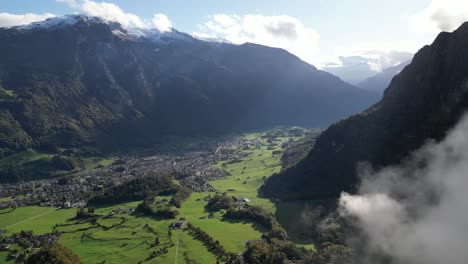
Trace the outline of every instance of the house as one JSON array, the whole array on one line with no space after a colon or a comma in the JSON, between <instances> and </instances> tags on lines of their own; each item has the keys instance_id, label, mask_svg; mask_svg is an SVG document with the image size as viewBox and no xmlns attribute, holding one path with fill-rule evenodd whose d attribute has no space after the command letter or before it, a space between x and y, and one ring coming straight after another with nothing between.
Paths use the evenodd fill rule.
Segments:
<instances>
[{"instance_id":1,"label":"house","mask_svg":"<svg viewBox=\"0 0 468 264\"><path fill-rule=\"evenodd\" d=\"M233 197L234 201L240 203L248 203L250 202L250 198L249 200L248 198L244 196L239 196L241 197Z\"/></svg>"},{"instance_id":2,"label":"house","mask_svg":"<svg viewBox=\"0 0 468 264\"><path fill-rule=\"evenodd\" d=\"M184 223L186 222L182 221L176 221L178 222L174 222L170 224L169 229L182 229L184 227Z\"/></svg>"}]
</instances>

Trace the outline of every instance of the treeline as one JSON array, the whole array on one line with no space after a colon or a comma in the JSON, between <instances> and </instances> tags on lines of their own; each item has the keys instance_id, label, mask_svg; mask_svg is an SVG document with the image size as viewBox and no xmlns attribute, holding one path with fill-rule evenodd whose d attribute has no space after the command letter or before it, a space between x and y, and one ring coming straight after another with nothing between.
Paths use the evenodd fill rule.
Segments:
<instances>
[{"instance_id":1,"label":"treeline","mask_svg":"<svg viewBox=\"0 0 468 264\"><path fill-rule=\"evenodd\" d=\"M55 155L51 158L44 158L29 162L20 164L9 164L0 168L0 182L13 182L33 180L51 178L59 176L63 174L63 172L70 172L78 168L83 165L82 160L78 158L59 155Z\"/></svg>"},{"instance_id":2,"label":"treeline","mask_svg":"<svg viewBox=\"0 0 468 264\"><path fill-rule=\"evenodd\" d=\"M235 202L233 198L227 195L215 194L214 196L210 198L206 206L205 207L206 210L212 212L216 212L223 209L226 210L234 207L235 206Z\"/></svg>"},{"instance_id":3,"label":"treeline","mask_svg":"<svg viewBox=\"0 0 468 264\"><path fill-rule=\"evenodd\" d=\"M217 255L224 258L228 259L230 258L234 258L235 254L229 252L222 246L218 240L215 240L204 231L201 229L192 225L191 223L187 223L187 228L193 232L196 239L197 239L203 243L209 250L213 252Z\"/></svg>"},{"instance_id":4,"label":"treeline","mask_svg":"<svg viewBox=\"0 0 468 264\"><path fill-rule=\"evenodd\" d=\"M159 218L167 218L169 219L176 218L179 213L178 211L167 207L155 209L153 208L154 200L154 196L150 196L143 201L139 204L138 205L136 209L136 212L148 216Z\"/></svg>"},{"instance_id":5,"label":"treeline","mask_svg":"<svg viewBox=\"0 0 468 264\"><path fill-rule=\"evenodd\" d=\"M44 248L29 257L25 262L25 264L78 264L80 263L79 259L72 251L58 243L56 243L49 247Z\"/></svg>"},{"instance_id":6,"label":"treeline","mask_svg":"<svg viewBox=\"0 0 468 264\"><path fill-rule=\"evenodd\" d=\"M180 208L183 202L187 200L190 196L191 195L191 191L189 188L185 187L178 187L177 191L170 201L170 204L174 205L175 207Z\"/></svg>"},{"instance_id":7,"label":"treeline","mask_svg":"<svg viewBox=\"0 0 468 264\"><path fill-rule=\"evenodd\" d=\"M92 198L89 202L89 204L111 204L141 200L145 199L146 197L160 195L169 195L177 193L179 187L175 184L170 176L153 173L145 175L144 177L135 179L117 186L112 187Z\"/></svg>"},{"instance_id":8,"label":"treeline","mask_svg":"<svg viewBox=\"0 0 468 264\"><path fill-rule=\"evenodd\" d=\"M344 224L338 221L338 217L330 217L322 222L321 229L316 232L315 237L316 251L310 250L300 247L289 241L287 233L276 219L275 215L258 206L251 206L247 204L237 204L231 196L217 194L210 199L206 207L207 211L218 211L225 208L226 212L223 214L223 218L230 219L248 220L256 223L266 229L262 236L262 240L250 241L246 244L246 251L241 255L231 255L227 263L236 264L276 264L287 263L310 264L357 264L356 255L352 248L345 245L344 232L343 228Z\"/></svg>"},{"instance_id":9,"label":"treeline","mask_svg":"<svg viewBox=\"0 0 468 264\"><path fill-rule=\"evenodd\" d=\"M224 218L229 219L248 220L257 223L268 231L264 235L265 237L272 238L276 238L281 240L285 240L288 238L287 233L276 219L275 215L266 211L266 210L259 206L250 206L247 204L243 204L243 206L239 206L234 200L233 198L224 194L215 194L208 202L205 208L207 211L214 212L224 209L226 211L223 216Z\"/></svg>"},{"instance_id":10,"label":"treeline","mask_svg":"<svg viewBox=\"0 0 468 264\"><path fill-rule=\"evenodd\" d=\"M227 263L232 264L276 264L285 263L308 264L354 264L359 263L355 251L351 248L345 245L343 228L341 223L337 223L335 219L331 218L323 222L323 226L316 235L316 250L309 250L298 246L290 241L273 238L268 238L264 237L262 240L254 241L249 241L246 245L247 248L241 256L232 256Z\"/></svg>"},{"instance_id":11,"label":"treeline","mask_svg":"<svg viewBox=\"0 0 468 264\"><path fill-rule=\"evenodd\" d=\"M230 263L268 264L279 264L291 262L292 263L302 263L319 264L314 262L307 262L310 257L314 255L313 251L294 245L292 242L276 239L268 240L249 241L246 245L248 249L243 253L242 258L232 259Z\"/></svg>"},{"instance_id":12,"label":"treeline","mask_svg":"<svg viewBox=\"0 0 468 264\"><path fill-rule=\"evenodd\" d=\"M277 221L275 216L271 213L268 212L259 206L248 206L239 209L235 208L231 208L227 210L223 216L225 218L232 219L249 220L257 223L268 230L263 236L269 239L275 238L281 240L287 240L288 236L286 231L282 228L281 224Z\"/></svg>"}]
</instances>

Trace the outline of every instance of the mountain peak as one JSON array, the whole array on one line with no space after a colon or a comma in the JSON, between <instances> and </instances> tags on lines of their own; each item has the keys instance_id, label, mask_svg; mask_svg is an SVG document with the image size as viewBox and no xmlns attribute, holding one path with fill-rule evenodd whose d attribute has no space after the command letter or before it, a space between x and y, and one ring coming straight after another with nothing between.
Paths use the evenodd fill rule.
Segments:
<instances>
[{"instance_id":1,"label":"mountain peak","mask_svg":"<svg viewBox=\"0 0 468 264\"><path fill-rule=\"evenodd\" d=\"M12 27L24 30L45 29L51 29L62 28L74 25L79 22L98 23L106 23L106 21L99 17L92 16L81 14L70 14L72 15L67 15L48 18L43 21L34 22L27 25Z\"/></svg>"}]
</instances>

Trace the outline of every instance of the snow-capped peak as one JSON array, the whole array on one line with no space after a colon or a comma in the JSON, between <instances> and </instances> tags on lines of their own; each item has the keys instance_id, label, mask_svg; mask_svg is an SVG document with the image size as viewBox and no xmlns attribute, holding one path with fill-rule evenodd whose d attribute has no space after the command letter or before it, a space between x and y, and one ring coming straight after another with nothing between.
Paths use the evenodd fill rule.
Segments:
<instances>
[{"instance_id":1,"label":"snow-capped peak","mask_svg":"<svg viewBox=\"0 0 468 264\"><path fill-rule=\"evenodd\" d=\"M66 15L49 18L43 21L36 22L26 25L12 27L23 30L33 30L37 29L46 30L52 30L72 26L80 22L97 23L105 23L111 25L112 33L119 37L137 40L148 40L156 43L167 44L172 40L189 41L199 40L201 41L219 44L224 43L229 43L229 41L213 38L203 38L178 31L173 28L167 31L161 31L155 28L137 28L133 27L125 28L118 23L105 20L99 17L80 14L73 14L71 15Z\"/></svg>"},{"instance_id":2,"label":"snow-capped peak","mask_svg":"<svg viewBox=\"0 0 468 264\"><path fill-rule=\"evenodd\" d=\"M188 34L184 33L182 33L174 29L169 30L171 31L166 31L162 32L157 29L150 29L130 28L126 29L127 33L127 34L133 37L138 38L142 38L147 39L154 42L162 43L166 43L168 38L169 39L176 39L180 40L189 41L193 40L193 37Z\"/></svg>"},{"instance_id":3,"label":"snow-capped peak","mask_svg":"<svg viewBox=\"0 0 468 264\"><path fill-rule=\"evenodd\" d=\"M104 22L103 20L97 17L90 16L78 14L60 16L49 18L43 21L36 22L26 25L14 27L25 30L40 29L51 29L64 27L73 25L80 21L85 21Z\"/></svg>"}]
</instances>

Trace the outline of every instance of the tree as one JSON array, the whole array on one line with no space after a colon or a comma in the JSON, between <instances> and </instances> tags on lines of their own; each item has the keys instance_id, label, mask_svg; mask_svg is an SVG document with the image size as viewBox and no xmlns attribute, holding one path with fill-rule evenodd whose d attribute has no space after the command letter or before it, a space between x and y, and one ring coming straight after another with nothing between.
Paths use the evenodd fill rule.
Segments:
<instances>
[{"instance_id":1,"label":"tree","mask_svg":"<svg viewBox=\"0 0 468 264\"><path fill-rule=\"evenodd\" d=\"M80 263L79 259L72 251L65 247L57 243L49 247L44 248L39 251L31 256L26 260L25 264L78 264Z\"/></svg>"}]
</instances>

